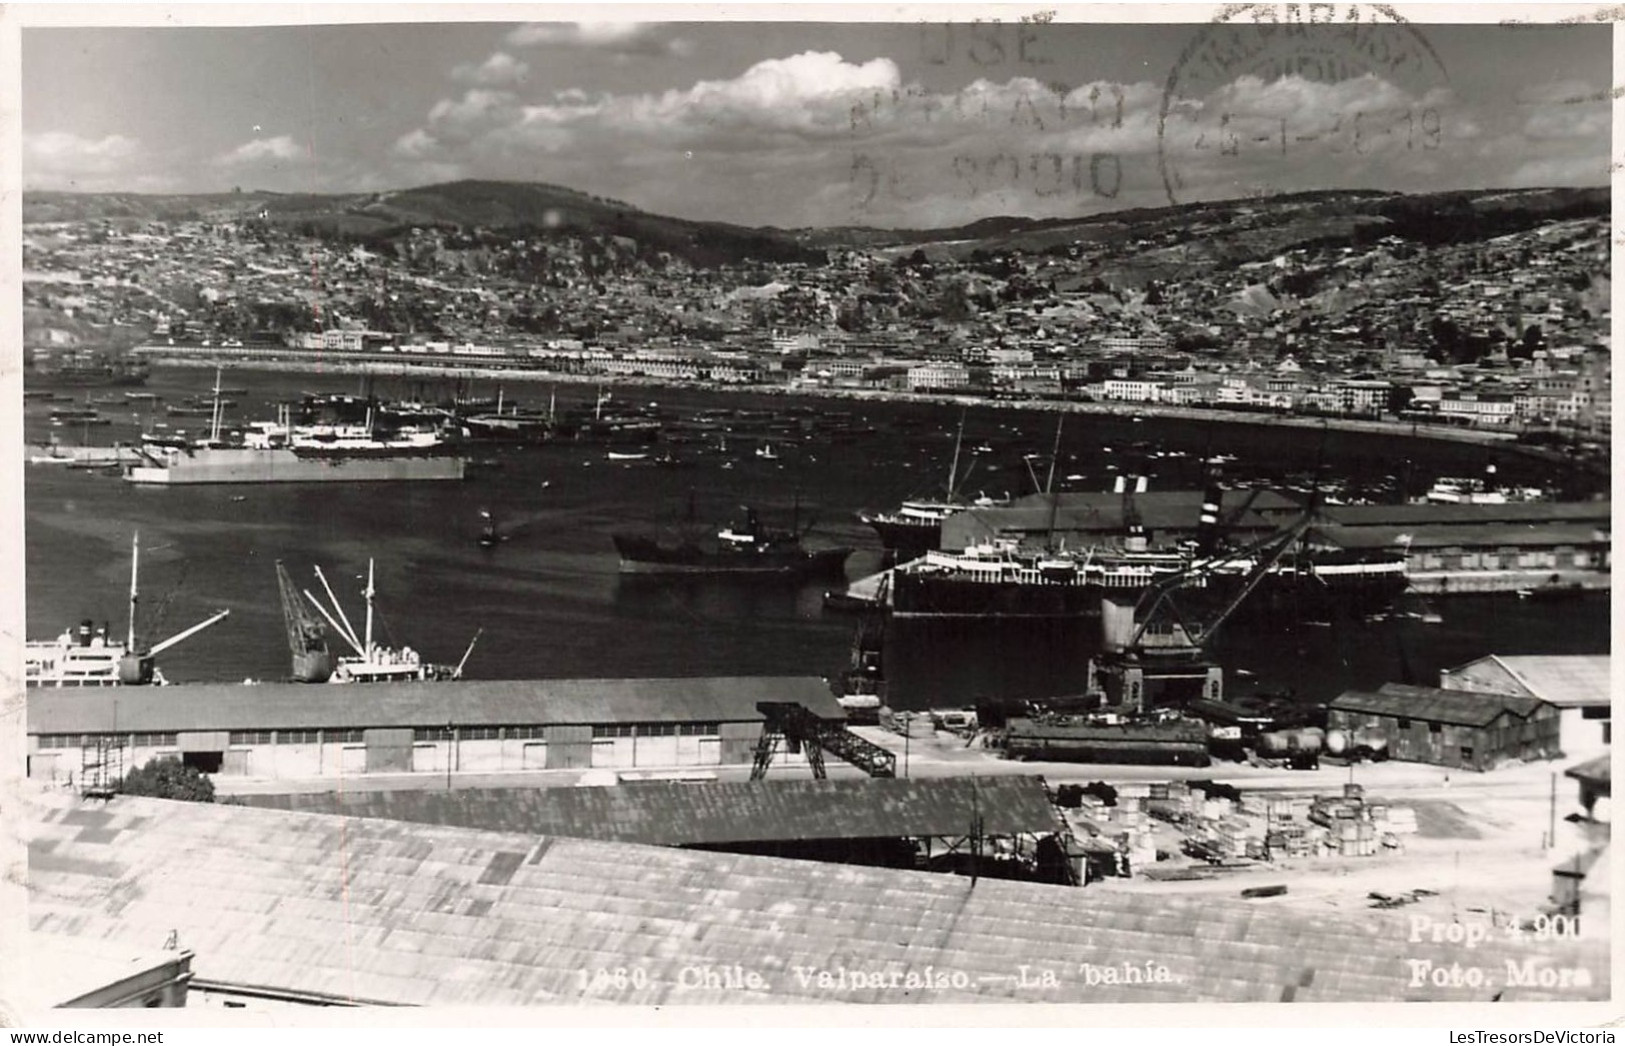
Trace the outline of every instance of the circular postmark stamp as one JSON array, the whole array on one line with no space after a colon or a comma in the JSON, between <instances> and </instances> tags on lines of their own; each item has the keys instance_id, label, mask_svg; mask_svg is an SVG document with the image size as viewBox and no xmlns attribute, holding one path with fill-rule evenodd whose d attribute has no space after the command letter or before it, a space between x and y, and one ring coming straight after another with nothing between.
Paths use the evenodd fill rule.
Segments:
<instances>
[{"instance_id":1,"label":"circular postmark stamp","mask_svg":"<svg viewBox=\"0 0 1625 1046\"><path fill-rule=\"evenodd\" d=\"M1421 30L1386 5L1298 4L1233 4L1200 30L1180 54L1167 79L1157 119L1157 164L1169 204L1179 204L1208 186L1223 187L1222 196L1261 195L1327 186L1312 180L1323 173L1346 173L1365 165L1436 163L1447 138L1448 77L1440 58Z\"/></svg>"}]
</instances>

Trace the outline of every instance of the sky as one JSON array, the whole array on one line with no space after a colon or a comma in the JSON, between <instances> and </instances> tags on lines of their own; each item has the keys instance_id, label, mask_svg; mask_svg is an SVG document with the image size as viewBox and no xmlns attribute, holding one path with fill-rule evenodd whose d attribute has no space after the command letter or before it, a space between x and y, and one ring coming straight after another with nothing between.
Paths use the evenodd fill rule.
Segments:
<instances>
[{"instance_id":1,"label":"sky","mask_svg":"<svg viewBox=\"0 0 1625 1046\"><path fill-rule=\"evenodd\" d=\"M1276 25L1244 17L1216 25L730 22L445 23L209 28L26 28L22 35L23 184L29 189L142 192L381 192L466 178L548 182L624 201L655 213L749 225L943 227L1000 215L1063 217L1179 202L1330 188L1406 191L1608 184L1611 26Z\"/></svg>"}]
</instances>

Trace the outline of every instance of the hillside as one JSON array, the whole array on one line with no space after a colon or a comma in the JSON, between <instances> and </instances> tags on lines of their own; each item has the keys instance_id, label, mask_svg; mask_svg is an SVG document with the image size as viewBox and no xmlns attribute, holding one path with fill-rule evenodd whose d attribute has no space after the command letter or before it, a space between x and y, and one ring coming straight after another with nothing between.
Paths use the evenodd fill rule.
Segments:
<instances>
[{"instance_id":1,"label":"hillside","mask_svg":"<svg viewBox=\"0 0 1625 1046\"><path fill-rule=\"evenodd\" d=\"M479 228L495 236L592 236L631 240L640 252L666 252L704 268L747 261L820 263L831 249L922 251L930 258L963 259L974 253L1061 251L1082 242L1117 249L1142 244L1146 254L1122 270L1143 269L1145 278L1166 278L1187 265L1236 264L1270 257L1296 247L1330 243L1360 244L1389 234L1432 245L1479 241L1565 218L1607 216L1609 201L1607 188L1461 191L1410 196L1372 191L1338 190L1123 211L1077 218L1037 219L999 216L944 230L892 230L855 227L785 230L693 221L648 213L628 204L553 185L486 181L464 181L382 193L320 195L255 192L183 196L111 194L26 193L24 222L224 220L251 218L320 237L386 243L415 227Z\"/></svg>"}]
</instances>

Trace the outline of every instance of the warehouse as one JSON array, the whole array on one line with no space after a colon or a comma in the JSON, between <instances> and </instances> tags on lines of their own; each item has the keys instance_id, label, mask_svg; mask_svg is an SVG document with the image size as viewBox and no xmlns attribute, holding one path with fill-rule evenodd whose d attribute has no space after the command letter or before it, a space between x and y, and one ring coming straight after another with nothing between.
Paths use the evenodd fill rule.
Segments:
<instances>
[{"instance_id":1,"label":"warehouse","mask_svg":"<svg viewBox=\"0 0 1625 1046\"><path fill-rule=\"evenodd\" d=\"M639 780L608 787L345 790L341 792L243 795L231 800L244 805L459 827L892 867L955 867L972 858L1002 877L1065 881L1059 838L1067 831L1040 778L1024 776L951 778L768 779L757 781L684 783Z\"/></svg>"},{"instance_id":2,"label":"warehouse","mask_svg":"<svg viewBox=\"0 0 1625 1046\"><path fill-rule=\"evenodd\" d=\"M1558 708L1533 697L1477 693L1387 683L1375 692L1347 691L1328 706L1328 729L1385 738L1389 758L1473 770L1487 770L1509 760L1553 759L1560 754Z\"/></svg>"},{"instance_id":3,"label":"warehouse","mask_svg":"<svg viewBox=\"0 0 1625 1046\"><path fill-rule=\"evenodd\" d=\"M1342 526L1316 526L1311 537L1320 543L1348 549L1383 550L1404 555L1413 590L1437 594L1536 589L1558 586L1607 587L1612 554L1609 533L1592 525L1567 523L1529 523L1525 524Z\"/></svg>"},{"instance_id":4,"label":"warehouse","mask_svg":"<svg viewBox=\"0 0 1625 1046\"><path fill-rule=\"evenodd\" d=\"M1441 686L1446 689L1536 697L1560 708L1560 740L1563 753L1570 756L1586 756L1606 751L1611 743L1610 655L1528 655L1524 656L1490 655L1440 672Z\"/></svg>"},{"instance_id":5,"label":"warehouse","mask_svg":"<svg viewBox=\"0 0 1625 1046\"><path fill-rule=\"evenodd\" d=\"M762 727L761 701L795 702L823 719L845 720L826 682L813 676L614 680L462 681L339 686L300 684L195 684L158 687L71 688L30 691L28 710L28 774L39 780L113 778L154 758L174 758L205 773L276 779L302 779L378 773L500 772L525 770L652 767L673 768L749 764ZM797 762L800 754L780 753L780 760Z\"/></svg>"}]
</instances>

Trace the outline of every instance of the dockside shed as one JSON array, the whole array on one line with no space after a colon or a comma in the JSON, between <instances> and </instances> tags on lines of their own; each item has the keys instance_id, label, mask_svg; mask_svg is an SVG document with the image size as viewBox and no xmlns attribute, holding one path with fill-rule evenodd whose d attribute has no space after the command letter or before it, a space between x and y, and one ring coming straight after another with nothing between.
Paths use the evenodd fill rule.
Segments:
<instances>
[{"instance_id":1,"label":"dockside shed","mask_svg":"<svg viewBox=\"0 0 1625 1046\"><path fill-rule=\"evenodd\" d=\"M1549 703L1533 697L1477 693L1388 683L1376 691L1347 691L1328 706L1328 728L1386 737L1390 758L1472 770L1487 770L1509 760L1551 759L1561 754L1559 710Z\"/></svg>"},{"instance_id":2,"label":"dockside shed","mask_svg":"<svg viewBox=\"0 0 1625 1046\"><path fill-rule=\"evenodd\" d=\"M558 769L681 768L749 764L763 725L757 702L796 702L824 720L845 720L826 681L815 677L706 678L477 681L369 684L216 684L31 690L28 705L28 773L38 780L80 777L97 763L127 770L154 758L175 758L206 773L273 779L317 778L379 773L491 772ZM796 762L804 756L781 752L781 761Z\"/></svg>"},{"instance_id":3,"label":"dockside shed","mask_svg":"<svg viewBox=\"0 0 1625 1046\"><path fill-rule=\"evenodd\" d=\"M1490 655L1440 672L1440 685L1446 689L1536 697L1560 708L1560 742L1565 755L1584 756L1606 751L1611 743L1610 655Z\"/></svg>"}]
</instances>

